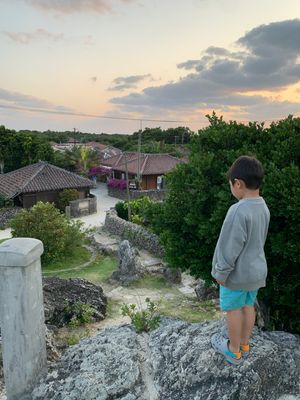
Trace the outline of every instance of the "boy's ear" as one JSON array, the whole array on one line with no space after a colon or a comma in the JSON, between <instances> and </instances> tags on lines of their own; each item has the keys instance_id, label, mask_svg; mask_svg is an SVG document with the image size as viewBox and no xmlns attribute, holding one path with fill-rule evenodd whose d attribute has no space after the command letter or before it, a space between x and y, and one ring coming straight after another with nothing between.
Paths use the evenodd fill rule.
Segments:
<instances>
[{"instance_id":1,"label":"boy's ear","mask_svg":"<svg viewBox=\"0 0 300 400\"><path fill-rule=\"evenodd\" d=\"M236 179L235 181L238 189L244 188L245 186L245 185L244 181L240 179Z\"/></svg>"}]
</instances>

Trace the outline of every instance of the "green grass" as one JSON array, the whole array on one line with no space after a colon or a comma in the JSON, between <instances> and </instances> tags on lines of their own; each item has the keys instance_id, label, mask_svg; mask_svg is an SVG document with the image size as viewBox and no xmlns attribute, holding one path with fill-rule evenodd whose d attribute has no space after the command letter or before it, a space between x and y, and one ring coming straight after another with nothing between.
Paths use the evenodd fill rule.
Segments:
<instances>
[{"instance_id":1,"label":"green grass","mask_svg":"<svg viewBox=\"0 0 300 400\"><path fill-rule=\"evenodd\" d=\"M4 242L10 238L3 238L5 239L0 239L0 244Z\"/></svg>"},{"instance_id":2,"label":"green grass","mask_svg":"<svg viewBox=\"0 0 300 400\"><path fill-rule=\"evenodd\" d=\"M202 322L206 320L211 320L218 317L214 306L212 302L208 301L200 303L195 299L182 296L169 300L162 300L158 306L160 314L170 317L181 319L186 321L190 323Z\"/></svg>"},{"instance_id":3,"label":"green grass","mask_svg":"<svg viewBox=\"0 0 300 400\"><path fill-rule=\"evenodd\" d=\"M164 277L160 276L150 275L151 276L146 276L130 283L129 283L128 287L131 288L143 288L153 290L160 290L168 288L172 288L172 284L167 281Z\"/></svg>"},{"instance_id":4,"label":"green grass","mask_svg":"<svg viewBox=\"0 0 300 400\"><path fill-rule=\"evenodd\" d=\"M83 278L88 280L96 284L104 282L111 276L112 272L116 269L117 265L117 261L109 257L97 256L96 260L86 267L79 270L73 270L61 272L57 272L57 270L53 269L49 270L48 268L44 270L48 272L46 276L57 276L64 279L73 278ZM65 269L65 265L63 268Z\"/></svg>"},{"instance_id":5,"label":"green grass","mask_svg":"<svg viewBox=\"0 0 300 400\"><path fill-rule=\"evenodd\" d=\"M61 269L71 269L80 265L90 260L91 254L89 250L84 247L76 247L71 255L67 255L63 258L57 261L54 261L50 263L45 266L43 266L43 272L47 272L47 276L49 271L50 272L54 272Z\"/></svg>"}]
</instances>

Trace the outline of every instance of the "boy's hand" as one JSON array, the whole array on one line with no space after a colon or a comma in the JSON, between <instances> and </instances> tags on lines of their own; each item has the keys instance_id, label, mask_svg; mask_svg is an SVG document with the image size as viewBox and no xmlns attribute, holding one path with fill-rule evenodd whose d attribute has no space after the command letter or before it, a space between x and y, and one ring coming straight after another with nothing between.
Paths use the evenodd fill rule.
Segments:
<instances>
[{"instance_id":1,"label":"boy's hand","mask_svg":"<svg viewBox=\"0 0 300 400\"><path fill-rule=\"evenodd\" d=\"M224 286L225 282L221 281L220 281L216 279L217 283L220 285Z\"/></svg>"}]
</instances>

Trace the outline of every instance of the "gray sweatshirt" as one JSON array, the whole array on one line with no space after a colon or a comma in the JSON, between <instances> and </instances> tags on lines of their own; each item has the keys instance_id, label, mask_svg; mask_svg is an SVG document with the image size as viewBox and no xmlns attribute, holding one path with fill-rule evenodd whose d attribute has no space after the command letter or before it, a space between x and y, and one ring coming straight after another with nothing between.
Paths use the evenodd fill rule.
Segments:
<instances>
[{"instance_id":1,"label":"gray sweatshirt","mask_svg":"<svg viewBox=\"0 0 300 400\"><path fill-rule=\"evenodd\" d=\"M266 285L267 267L264 251L264 246L267 235L270 215L267 205L262 197L242 199L230 207L225 218L214 253L212 265L212 275L215 279L225 282L224 286L234 290L245 290L247 291L256 290Z\"/></svg>"}]
</instances>

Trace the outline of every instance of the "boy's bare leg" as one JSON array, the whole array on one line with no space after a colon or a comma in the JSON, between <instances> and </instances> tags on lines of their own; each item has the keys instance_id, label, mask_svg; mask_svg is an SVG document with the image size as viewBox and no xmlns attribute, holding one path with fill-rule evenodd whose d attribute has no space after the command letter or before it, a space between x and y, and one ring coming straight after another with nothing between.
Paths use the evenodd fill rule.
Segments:
<instances>
[{"instance_id":1,"label":"boy's bare leg","mask_svg":"<svg viewBox=\"0 0 300 400\"><path fill-rule=\"evenodd\" d=\"M240 346L242 333L243 321L243 314L242 309L239 309L235 310L227 311L227 323L229 339L230 341L229 346L229 350L236 353L240 352Z\"/></svg>"},{"instance_id":2,"label":"boy's bare leg","mask_svg":"<svg viewBox=\"0 0 300 400\"><path fill-rule=\"evenodd\" d=\"M250 339L255 322L256 315L254 306L245 306L242 308L243 320L241 335L241 344L245 345L248 344L249 339Z\"/></svg>"}]
</instances>

